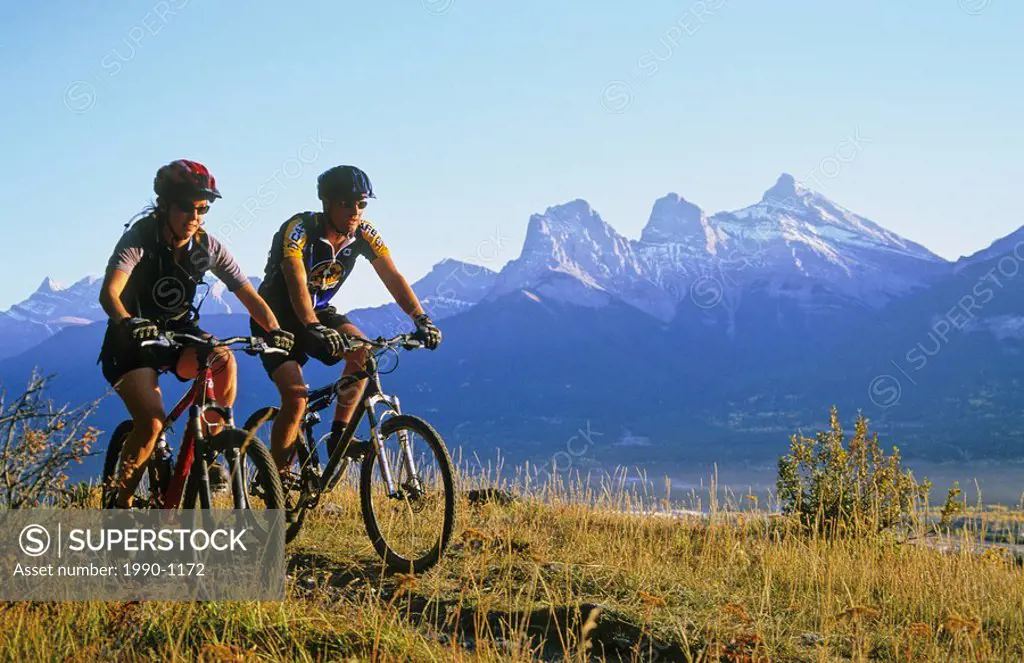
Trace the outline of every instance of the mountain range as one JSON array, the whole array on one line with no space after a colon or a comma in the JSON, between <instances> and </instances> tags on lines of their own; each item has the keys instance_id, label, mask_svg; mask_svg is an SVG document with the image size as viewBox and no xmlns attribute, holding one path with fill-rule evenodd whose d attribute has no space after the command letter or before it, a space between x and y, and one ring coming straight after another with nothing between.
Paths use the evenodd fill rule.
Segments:
<instances>
[{"instance_id":1,"label":"mountain range","mask_svg":"<svg viewBox=\"0 0 1024 663\"><path fill-rule=\"evenodd\" d=\"M1024 307L1018 270L1024 228L955 264L843 207L784 174L752 206L710 214L675 192L656 200L639 239L623 237L584 200L574 200L531 215L521 253L497 272L448 258L412 286L444 331L445 341L439 351L402 354L401 368L384 379L408 410L424 414L464 451L491 455L497 447L512 458L543 457L562 451L582 425L601 433L580 463L763 460L784 451L790 432L822 425L833 402L848 419L860 409L909 456L946 459L1019 457L1021 399L1015 395L1024 346ZM54 374L54 398L78 403L100 395L106 388L94 363L103 329L96 277L64 287L47 279L27 300L0 314L0 381L11 390L35 367ZM211 332L236 333L244 322L237 300L214 282L201 311ZM254 360L241 357L239 410L244 413L274 399L274 391ZM410 328L409 319L393 304L350 312L350 317L369 334L390 334ZM116 398L106 398L96 418L108 430L124 415ZM307 373L311 385L330 380L337 370L311 364Z\"/></svg>"}]
</instances>

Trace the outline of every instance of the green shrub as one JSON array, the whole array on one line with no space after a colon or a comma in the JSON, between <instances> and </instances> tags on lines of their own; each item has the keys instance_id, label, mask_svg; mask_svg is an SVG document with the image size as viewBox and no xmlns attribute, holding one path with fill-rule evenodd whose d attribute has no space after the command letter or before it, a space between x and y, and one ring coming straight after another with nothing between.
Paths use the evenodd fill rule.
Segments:
<instances>
[{"instance_id":1,"label":"green shrub","mask_svg":"<svg viewBox=\"0 0 1024 663\"><path fill-rule=\"evenodd\" d=\"M835 406L830 409L830 429L819 432L812 438L797 434L791 436L790 453L779 459L777 487L782 513L797 516L805 527L830 536L854 536L875 533L909 519L913 514L916 501L925 499L932 485L928 481L918 485L909 470L903 469L898 448L894 447L891 454L887 457L879 444L877 434L869 434L867 420L860 414L856 420L854 436L847 442Z\"/></svg>"},{"instance_id":2,"label":"green shrub","mask_svg":"<svg viewBox=\"0 0 1024 663\"><path fill-rule=\"evenodd\" d=\"M946 500L942 507L940 514L940 525L943 527L949 527L954 517L966 511L965 503L960 499L961 495L961 491L958 481L954 481L947 494Z\"/></svg>"}]
</instances>

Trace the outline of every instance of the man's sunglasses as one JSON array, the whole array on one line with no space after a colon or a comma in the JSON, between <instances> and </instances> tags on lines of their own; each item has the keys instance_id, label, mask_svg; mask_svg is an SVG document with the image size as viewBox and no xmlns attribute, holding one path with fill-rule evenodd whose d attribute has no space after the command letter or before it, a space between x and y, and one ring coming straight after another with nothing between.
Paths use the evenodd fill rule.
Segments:
<instances>
[{"instance_id":1,"label":"man's sunglasses","mask_svg":"<svg viewBox=\"0 0 1024 663\"><path fill-rule=\"evenodd\" d=\"M210 205L207 203L202 203L198 205L195 205L191 203L181 202L176 202L175 206L185 214L191 214L197 212L201 217L210 211Z\"/></svg>"},{"instance_id":2,"label":"man's sunglasses","mask_svg":"<svg viewBox=\"0 0 1024 663\"><path fill-rule=\"evenodd\" d=\"M368 204L368 200L364 199L354 200L340 199L335 203L344 208L353 208L361 210L366 208Z\"/></svg>"}]
</instances>

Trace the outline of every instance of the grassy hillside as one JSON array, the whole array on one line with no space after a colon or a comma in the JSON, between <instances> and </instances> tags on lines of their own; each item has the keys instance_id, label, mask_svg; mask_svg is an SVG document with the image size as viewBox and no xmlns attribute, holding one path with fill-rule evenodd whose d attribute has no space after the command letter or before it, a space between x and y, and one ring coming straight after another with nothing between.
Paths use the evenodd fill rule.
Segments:
<instances>
[{"instance_id":1,"label":"grassy hillside","mask_svg":"<svg viewBox=\"0 0 1024 663\"><path fill-rule=\"evenodd\" d=\"M78 604L18 603L0 605L0 661L42 660L375 661L635 660L676 661L1003 661L1024 659L1024 570L998 548L978 555L966 546L954 554L889 537L839 542L799 535L788 521L757 509L753 501L714 510L708 517L678 513L640 516L635 512L663 509L655 490L628 490L614 479L590 490L556 483L510 504L462 502L456 540L440 566L423 576L382 576L362 528L355 493L345 487L314 512L290 552L289 599L282 603L169 604L84 603ZM464 490L495 483L494 476L462 481Z\"/></svg>"}]
</instances>

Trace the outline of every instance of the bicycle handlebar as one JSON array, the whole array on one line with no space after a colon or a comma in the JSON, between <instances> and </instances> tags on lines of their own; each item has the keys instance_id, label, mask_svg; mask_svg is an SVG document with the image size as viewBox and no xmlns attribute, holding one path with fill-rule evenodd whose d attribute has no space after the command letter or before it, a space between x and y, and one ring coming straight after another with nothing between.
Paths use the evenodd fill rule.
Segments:
<instances>
[{"instance_id":1,"label":"bicycle handlebar","mask_svg":"<svg viewBox=\"0 0 1024 663\"><path fill-rule=\"evenodd\" d=\"M182 332L165 331L161 333L161 337L155 340L143 341L141 347L156 346L171 347L180 346L216 348L242 344L247 347L232 348L255 354L289 354L285 350L268 346L264 338L248 336L236 336L219 339L212 336L208 338ZM347 340L355 342L353 349L365 346L375 349L388 349L400 346L407 350L425 347L423 341L414 333L403 333L387 339L382 336L372 339L366 338L356 335L344 335Z\"/></svg>"},{"instance_id":2,"label":"bicycle handlebar","mask_svg":"<svg viewBox=\"0 0 1024 663\"><path fill-rule=\"evenodd\" d=\"M389 349L395 347L400 346L406 349L412 349L425 347L423 341L417 337L415 333L405 333L386 339L382 336L373 340L355 335L345 335L345 338L351 341L355 341L357 345L352 349L357 349L359 346L364 345L376 349Z\"/></svg>"},{"instance_id":3,"label":"bicycle handlebar","mask_svg":"<svg viewBox=\"0 0 1024 663\"><path fill-rule=\"evenodd\" d=\"M166 347L181 347L181 346L214 348L219 347L229 347L235 345L240 345L245 347L232 348L255 354L288 354L286 350L269 346L263 338L250 336L236 336L220 339L213 337L203 337L181 332L166 331L161 333L161 338L154 340L144 341L139 345L146 347L155 345Z\"/></svg>"}]
</instances>

